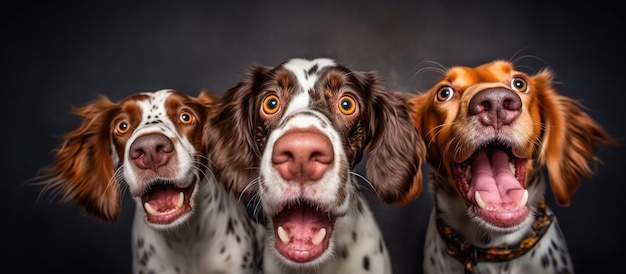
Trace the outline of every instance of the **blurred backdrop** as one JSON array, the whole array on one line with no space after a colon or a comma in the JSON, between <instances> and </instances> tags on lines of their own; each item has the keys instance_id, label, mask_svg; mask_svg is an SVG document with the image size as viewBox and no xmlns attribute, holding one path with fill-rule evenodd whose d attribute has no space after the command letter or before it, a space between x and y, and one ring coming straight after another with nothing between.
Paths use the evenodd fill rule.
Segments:
<instances>
[{"instance_id":1,"label":"blurred backdrop","mask_svg":"<svg viewBox=\"0 0 626 274\"><path fill-rule=\"evenodd\" d=\"M563 1L559 3L548 1L321 1L204 1L196 3L184 1L4 1L0 4L1 54L0 94L3 125L2 190L0 194L0 205L3 211L0 228L0 273L129 273L131 263L130 234L134 203L128 196L124 196L121 219L115 224L107 224L85 215L77 207L63 204L48 196L40 197L40 188L25 183L52 160L50 151L59 144L61 135L77 127L80 121L69 113L71 106L83 106L101 93L116 101L135 92L172 88L194 95L202 89L208 89L219 95L242 79L251 64L274 66L292 57L330 57L356 70L377 71L390 88L410 93L427 90L440 75L423 69L430 66L477 65L496 59L518 59L528 73L548 66L555 71L559 92L582 101L592 116L613 136L624 143L625 131L624 52L623 31L625 10L621 5L596 2ZM622 265L625 237L622 227L624 220L623 147L599 147L597 155L603 161L594 177L585 180L568 207L557 207L550 196L548 202L555 210L579 273L605 273ZM383 204L372 198L372 206L386 237L396 273L421 273L423 238L432 201L427 189L417 200L402 208Z\"/></svg>"}]
</instances>

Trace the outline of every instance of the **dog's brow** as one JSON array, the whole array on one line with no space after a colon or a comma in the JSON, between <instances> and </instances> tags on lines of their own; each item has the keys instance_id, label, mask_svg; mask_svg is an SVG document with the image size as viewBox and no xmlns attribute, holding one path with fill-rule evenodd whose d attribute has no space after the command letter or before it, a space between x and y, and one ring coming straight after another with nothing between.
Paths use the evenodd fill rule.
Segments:
<instances>
[{"instance_id":1,"label":"dog's brow","mask_svg":"<svg viewBox=\"0 0 626 274\"><path fill-rule=\"evenodd\" d=\"M330 59L320 59L312 60L296 59L292 59L284 64L283 67L293 73L296 77L297 81L300 85L301 91L307 91L313 88L318 79L317 72L323 68L329 66L334 66L336 65L334 61Z\"/></svg>"}]
</instances>

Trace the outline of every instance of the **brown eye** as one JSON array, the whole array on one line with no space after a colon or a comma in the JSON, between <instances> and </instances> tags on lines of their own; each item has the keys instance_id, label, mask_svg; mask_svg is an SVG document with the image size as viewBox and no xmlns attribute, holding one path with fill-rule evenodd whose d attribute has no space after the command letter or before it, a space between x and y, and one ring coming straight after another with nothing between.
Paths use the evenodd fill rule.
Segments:
<instances>
[{"instance_id":1,"label":"brown eye","mask_svg":"<svg viewBox=\"0 0 626 274\"><path fill-rule=\"evenodd\" d=\"M275 95L268 95L263 101L262 108L264 113L269 114L275 114L280 108L280 102L279 98Z\"/></svg>"},{"instance_id":2,"label":"brown eye","mask_svg":"<svg viewBox=\"0 0 626 274\"><path fill-rule=\"evenodd\" d=\"M193 122L194 120L194 118L191 113L190 113L186 111L182 111L179 115L179 117L180 121L184 124L189 124Z\"/></svg>"},{"instance_id":3,"label":"brown eye","mask_svg":"<svg viewBox=\"0 0 626 274\"><path fill-rule=\"evenodd\" d=\"M357 106L355 99L352 97L347 95L343 95L340 99L338 103L339 111L345 115L349 115L353 114L356 110Z\"/></svg>"},{"instance_id":4,"label":"brown eye","mask_svg":"<svg viewBox=\"0 0 626 274\"><path fill-rule=\"evenodd\" d=\"M522 92L526 93L529 91L527 82L524 78L520 77L514 77L511 81L511 88L520 92Z\"/></svg>"},{"instance_id":5,"label":"brown eye","mask_svg":"<svg viewBox=\"0 0 626 274\"><path fill-rule=\"evenodd\" d=\"M444 102L449 100L453 97L454 93L454 91L452 87L448 86L443 86L438 90L436 99L438 100L436 101Z\"/></svg>"},{"instance_id":6,"label":"brown eye","mask_svg":"<svg viewBox=\"0 0 626 274\"><path fill-rule=\"evenodd\" d=\"M123 134L129 131L130 127L130 126L127 120L121 120L116 124L115 129L116 133L121 134Z\"/></svg>"}]
</instances>

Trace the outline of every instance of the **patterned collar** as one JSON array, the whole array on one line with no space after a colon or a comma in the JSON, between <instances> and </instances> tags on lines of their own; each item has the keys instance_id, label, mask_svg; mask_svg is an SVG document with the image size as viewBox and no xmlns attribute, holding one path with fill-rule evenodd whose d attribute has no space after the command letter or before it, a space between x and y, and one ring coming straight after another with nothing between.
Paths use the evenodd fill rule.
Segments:
<instances>
[{"instance_id":1,"label":"patterned collar","mask_svg":"<svg viewBox=\"0 0 626 274\"><path fill-rule=\"evenodd\" d=\"M534 247L534 245L538 242L548 229L553 222L554 216L547 211L547 206L544 200L540 201L536 214L537 219L533 225L531 231L516 245L487 248L478 247L465 243L462 236L452 230L442 219L437 213L436 222L437 230L446 243L445 251L449 255L455 258L464 265L465 273L471 273L474 266L479 262L500 262L509 261L521 256Z\"/></svg>"}]
</instances>

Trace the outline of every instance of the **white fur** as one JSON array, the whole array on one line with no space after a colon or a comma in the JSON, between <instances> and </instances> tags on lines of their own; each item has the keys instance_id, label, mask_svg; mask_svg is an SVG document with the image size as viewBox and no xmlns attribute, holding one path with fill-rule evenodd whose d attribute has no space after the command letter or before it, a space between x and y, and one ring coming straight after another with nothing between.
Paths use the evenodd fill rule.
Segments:
<instances>
[{"instance_id":1,"label":"white fur","mask_svg":"<svg viewBox=\"0 0 626 274\"><path fill-rule=\"evenodd\" d=\"M391 266L388 252L379 229L366 201L357 192L355 179L351 174L347 157L342 142L342 138L325 115L309 107L311 99L308 91L313 88L318 78L317 73L308 73L312 67L317 66L318 71L323 67L336 65L333 60L325 59L306 60L302 59L293 59L282 65L295 74L301 89L291 98L277 128L271 131L263 153L260 166L259 197L266 214L272 214L278 211L286 202L302 198L313 201L336 218L328 249L319 257L310 262L296 263L283 258L274 248L275 239L272 220L268 217L267 231L264 255L264 272L273 274L286 273L326 273L330 274L343 273L357 274L364 273L391 274ZM294 183L283 179L272 163L271 156L275 142L286 132L298 128L313 128L328 138L332 144L334 159L332 165L319 180L302 184ZM336 204L340 195L347 198L340 204ZM360 206L363 212L357 211ZM366 264L369 270L364 269Z\"/></svg>"}]
</instances>

